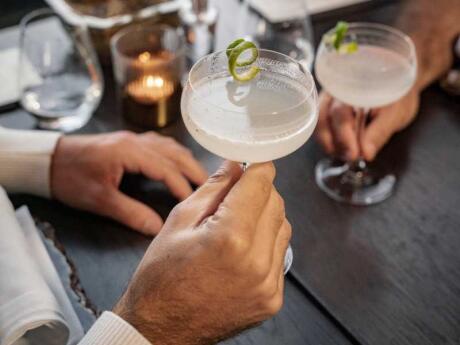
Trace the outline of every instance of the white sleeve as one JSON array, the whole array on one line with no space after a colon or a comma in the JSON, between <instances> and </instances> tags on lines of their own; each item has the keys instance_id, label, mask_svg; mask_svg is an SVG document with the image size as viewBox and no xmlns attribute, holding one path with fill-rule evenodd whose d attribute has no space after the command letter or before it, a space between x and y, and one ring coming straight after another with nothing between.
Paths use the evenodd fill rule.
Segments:
<instances>
[{"instance_id":1,"label":"white sleeve","mask_svg":"<svg viewBox=\"0 0 460 345\"><path fill-rule=\"evenodd\" d=\"M45 197L50 197L50 166L53 153L58 140L61 134L56 132L15 130L0 127L0 184L9 192L15 192L28 193Z\"/></svg>"},{"instance_id":2,"label":"white sleeve","mask_svg":"<svg viewBox=\"0 0 460 345\"><path fill-rule=\"evenodd\" d=\"M90 329L84 337L77 345L152 345L149 341L132 326L117 315L111 312L104 312Z\"/></svg>"}]
</instances>

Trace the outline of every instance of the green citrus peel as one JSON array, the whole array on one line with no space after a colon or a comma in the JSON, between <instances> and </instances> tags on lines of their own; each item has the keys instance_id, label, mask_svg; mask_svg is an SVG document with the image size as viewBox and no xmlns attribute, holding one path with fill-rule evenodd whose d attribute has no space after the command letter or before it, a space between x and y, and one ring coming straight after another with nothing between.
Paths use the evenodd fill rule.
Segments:
<instances>
[{"instance_id":1,"label":"green citrus peel","mask_svg":"<svg viewBox=\"0 0 460 345\"><path fill-rule=\"evenodd\" d=\"M256 61L259 55L259 51L253 42L247 41L243 39L237 39L230 44L227 48L226 52L228 59L228 67L230 72L234 79L242 82L249 81L256 77L260 71L259 67L253 65ZM242 54L247 51L250 51L251 55L247 59L241 60L239 59ZM243 73L239 73L238 69L244 67L249 67L247 66L252 66Z\"/></svg>"},{"instance_id":2,"label":"green citrus peel","mask_svg":"<svg viewBox=\"0 0 460 345\"><path fill-rule=\"evenodd\" d=\"M326 44L333 47L336 51L342 54L350 54L355 53L358 49L358 42L354 41L343 43L349 28L349 24L343 21L339 21L334 29L333 33L325 37Z\"/></svg>"}]
</instances>

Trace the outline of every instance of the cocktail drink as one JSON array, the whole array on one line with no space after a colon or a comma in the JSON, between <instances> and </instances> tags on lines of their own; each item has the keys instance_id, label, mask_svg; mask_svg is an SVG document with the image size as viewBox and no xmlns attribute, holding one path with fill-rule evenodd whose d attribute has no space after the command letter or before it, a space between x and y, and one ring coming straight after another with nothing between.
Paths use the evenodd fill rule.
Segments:
<instances>
[{"instance_id":1,"label":"cocktail drink","mask_svg":"<svg viewBox=\"0 0 460 345\"><path fill-rule=\"evenodd\" d=\"M227 68L227 58L224 52L212 54L199 61L191 70L188 82L182 97L182 109L183 119L188 130L195 140L208 150L223 158L239 162L251 163L271 161L290 154L306 142L314 130L317 120L316 90L311 76L298 63L284 55L271 51L261 50L258 63L262 70L256 78L243 83L234 80Z\"/></svg>"},{"instance_id":2,"label":"cocktail drink","mask_svg":"<svg viewBox=\"0 0 460 345\"><path fill-rule=\"evenodd\" d=\"M181 104L183 120L192 137L205 148L215 154L229 160L244 163L266 162L286 156L299 148L308 140L315 128L318 117L317 93L313 77L301 64L285 55L272 51L260 50L255 64L260 71L253 79L242 82L234 79L228 68L228 57L225 51L215 53L204 57L193 66L183 92ZM288 269L292 258L292 252L288 250L285 268ZM241 67L242 73L252 67Z\"/></svg>"},{"instance_id":3,"label":"cocktail drink","mask_svg":"<svg viewBox=\"0 0 460 345\"><path fill-rule=\"evenodd\" d=\"M370 109L381 107L393 103L405 95L411 89L415 82L417 65L414 45L408 36L390 27L378 24L364 23L354 23L349 25L347 30L343 37L345 44L354 43L354 49L348 52L339 49L330 43L330 39L334 34L333 30L324 35L317 55L315 69L318 80L324 89L334 97L356 109L356 131L359 141L367 122L367 115ZM368 205L382 201L389 197L393 191L396 179L394 175L382 173L369 168L363 159L337 166L329 159L325 159L318 164L316 170L316 180L321 189L334 199L356 205Z\"/></svg>"}]
</instances>

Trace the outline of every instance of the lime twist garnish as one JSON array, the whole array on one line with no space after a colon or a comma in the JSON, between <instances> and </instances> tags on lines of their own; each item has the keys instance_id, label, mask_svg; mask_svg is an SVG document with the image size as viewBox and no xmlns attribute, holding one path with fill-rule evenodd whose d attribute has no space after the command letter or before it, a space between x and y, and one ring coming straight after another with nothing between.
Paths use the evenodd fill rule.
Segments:
<instances>
[{"instance_id":1,"label":"lime twist garnish","mask_svg":"<svg viewBox=\"0 0 460 345\"><path fill-rule=\"evenodd\" d=\"M259 55L259 51L253 42L247 41L243 39L237 39L230 44L227 48L226 52L228 59L228 67L230 72L234 79L242 82L249 81L256 77L259 72L260 72L260 68L256 66L252 66L251 65L256 61ZM239 60L239 58L246 50L250 50L251 56L243 61ZM245 73L238 73L238 68L246 67L248 66L251 66Z\"/></svg>"},{"instance_id":2,"label":"lime twist garnish","mask_svg":"<svg viewBox=\"0 0 460 345\"><path fill-rule=\"evenodd\" d=\"M336 25L333 33L325 37L326 44L331 46L338 52L344 54L350 54L356 52L358 49L358 45L356 41L353 41L345 43L343 42L348 31L349 27L348 23L343 21L339 21Z\"/></svg>"}]
</instances>

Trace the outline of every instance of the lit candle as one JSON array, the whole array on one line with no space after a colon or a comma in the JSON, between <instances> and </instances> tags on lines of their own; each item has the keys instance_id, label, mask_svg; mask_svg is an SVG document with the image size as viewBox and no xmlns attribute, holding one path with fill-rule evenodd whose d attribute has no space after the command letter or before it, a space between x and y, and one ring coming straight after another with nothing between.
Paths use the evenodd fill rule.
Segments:
<instances>
[{"instance_id":1,"label":"lit candle","mask_svg":"<svg viewBox=\"0 0 460 345\"><path fill-rule=\"evenodd\" d=\"M174 84L170 81L159 76L149 75L145 75L129 83L126 88L126 92L132 97L139 102L145 104L152 104L160 101L165 99L169 97L173 94L175 89Z\"/></svg>"},{"instance_id":2,"label":"lit candle","mask_svg":"<svg viewBox=\"0 0 460 345\"><path fill-rule=\"evenodd\" d=\"M178 67L172 63L175 59L174 54L165 50L153 53L146 51L139 54L132 60L133 71L137 77L129 82L124 86L123 107L124 116L133 123L146 128L162 128L176 118L179 113L181 88L180 82L175 70Z\"/></svg>"},{"instance_id":3,"label":"lit candle","mask_svg":"<svg viewBox=\"0 0 460 345\"><path fill-rule=\"evenodd\" d=\"M170 28L153 25L146 25L141 28L134 27L116 35L111 42L114 73L117 84L117 93L120 103L120 113L129 124L144 129L152 129L163 128L177 119L180 115L180 104L182 88L181 83L185 64L184 43L183 35L180 29Z\"/></svg>"}]
</instances>

